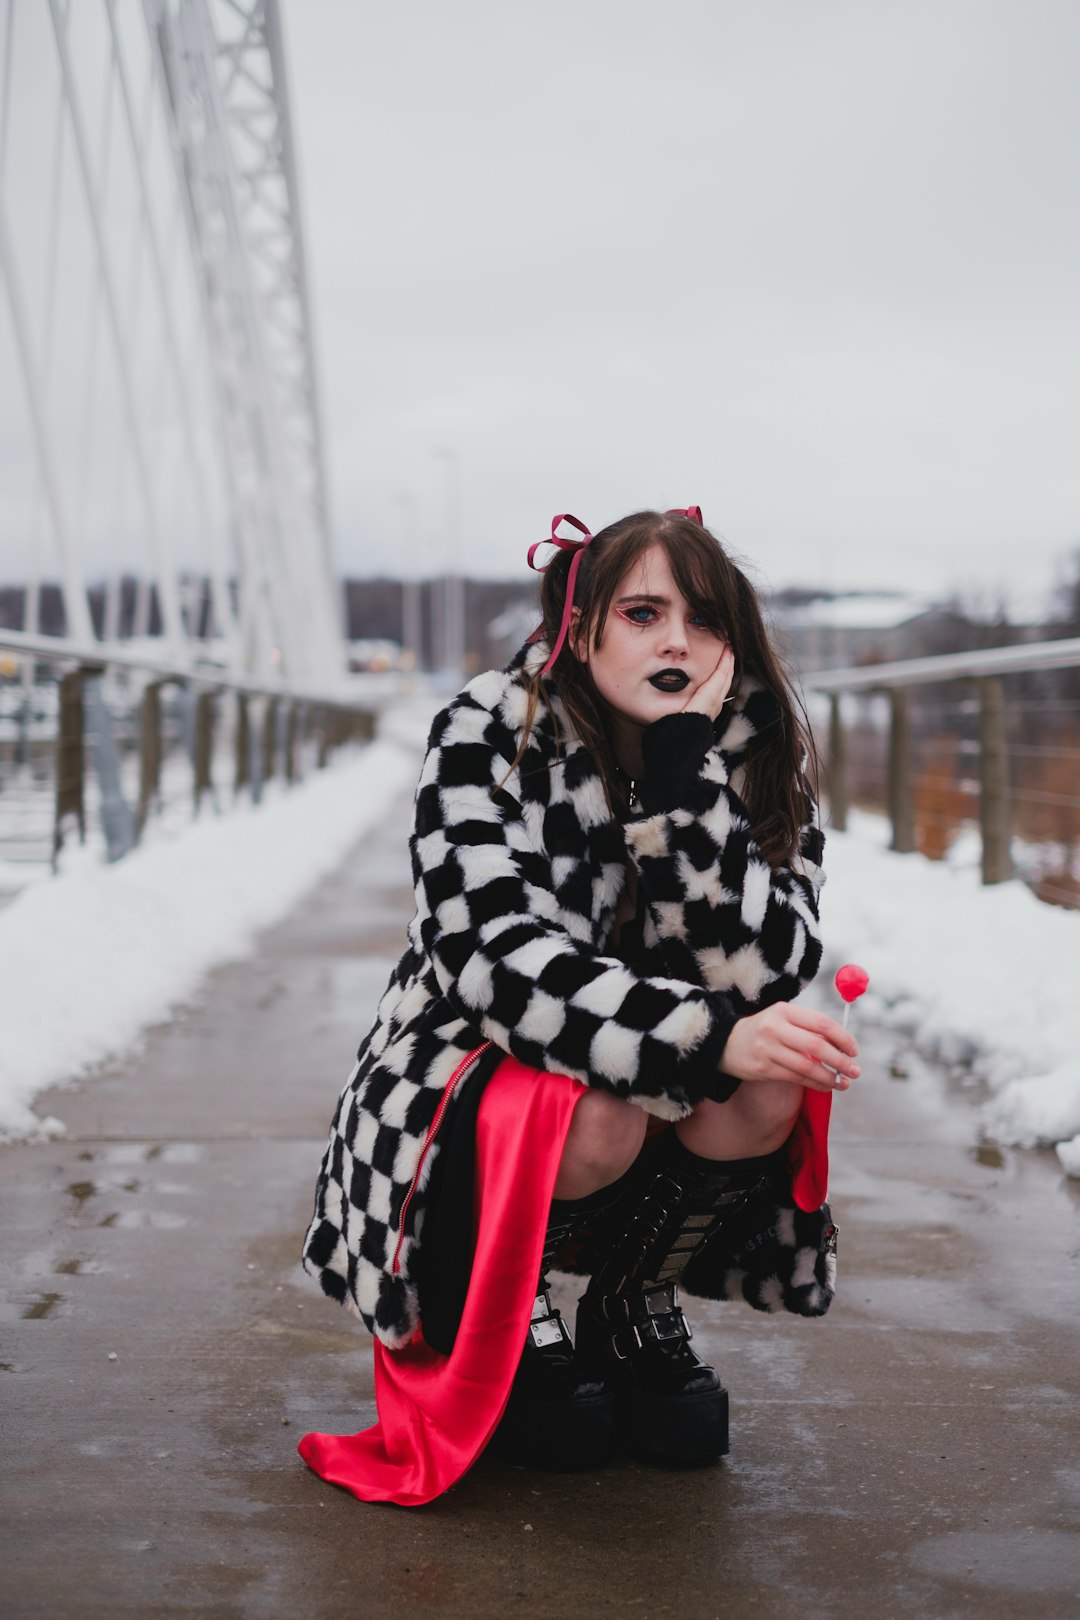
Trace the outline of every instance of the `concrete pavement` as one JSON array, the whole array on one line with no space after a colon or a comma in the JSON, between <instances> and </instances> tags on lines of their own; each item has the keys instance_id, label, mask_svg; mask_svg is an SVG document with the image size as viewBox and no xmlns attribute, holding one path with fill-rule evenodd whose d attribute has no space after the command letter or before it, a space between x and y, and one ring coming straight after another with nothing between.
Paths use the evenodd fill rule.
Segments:
<instances>
[{"instance_id":1,"label":"concrete pavement","mask_svg":"<svg viewBox=\"0 0 1080 1620\"><path fill-rule=\"evenodd\" d=\"M216 972L196 1004L150 1036L140 1054L42 1103L69 1124L66 1140L0 1149L0 1394L4 1459L0 1612L9 1620L133 1620L137 1617L368 1617L643 1614L689 1617L910 1617L1061 1620L1080 1614L1080 1188L1063 1180L1052 1157L979 1147L970 1100L957 1080L933 1074L884 1035L862 1028L865 1080L835 1108L833 1203L840 1230L840 1296L818 1324L690 1302L699 1347L720 1365L732 1396L733 1454L720 1467L680 1475L622 1463L592 1476L542 1476L484 1460L449 1496L422 1511L363 1505L316 1479L295 1456L296 1440L308 1427L350 1433L374 1420L368 1338L300 1273L296 1256L331 1107L393 960L410 910L403 808L285 923L268 934L257 959Z\"/></svg>"}]
</instances>

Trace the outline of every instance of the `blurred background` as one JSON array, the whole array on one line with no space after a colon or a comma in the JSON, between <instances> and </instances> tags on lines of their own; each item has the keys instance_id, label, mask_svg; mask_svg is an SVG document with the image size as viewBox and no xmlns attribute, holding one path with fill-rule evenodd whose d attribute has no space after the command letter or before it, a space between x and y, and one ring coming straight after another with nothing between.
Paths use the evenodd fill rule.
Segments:
<instances>
[{"instance_id":1,"label":"blurred background","mask_svg":"<svg viewBox=\"0 0 1080 1620\"><path fill-rule=\"evenodd\" d=\"M1076 657L955 666L942 680L890 687L815 685L814 674L1080 638L1080 329L1074 283L1080 238L1080 13L1070 0L801 0L566 3L531 10L482 0L385 6L329 0L0 0L0 893L9 897L53 865L76 824L111 858L207 798L220 809L279 775L293 781L397 699L442 691L511 654L535 623L536 582L524 559L556 511L573 511L594 529L637 507L696 504L758 584L819 729L838 827L856 810L891 813L894 848L977 862L992 820L1001 876L1017 872L1048 902L1080 899L1080 680Z\"/></svg>"}]
</instances>

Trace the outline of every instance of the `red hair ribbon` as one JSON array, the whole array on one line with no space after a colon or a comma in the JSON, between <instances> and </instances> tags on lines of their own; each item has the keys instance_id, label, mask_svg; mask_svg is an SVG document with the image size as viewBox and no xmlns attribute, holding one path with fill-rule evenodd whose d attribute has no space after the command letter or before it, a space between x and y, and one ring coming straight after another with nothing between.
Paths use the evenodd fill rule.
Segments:
<instances>
[{"instance_id":1,"label":"red hair ribbon","mask_svg":"<svg viewBox=\"0 0 1080 1620\"><path fill-rule=\"evenodd\" d=\"M553 519L551 537L532 545L528 552L528 565L536 571L545 572L552 559L542 567L534 563L534 556L543 545L552 544L561 550L574 551L567 578L564 606L559 632L553 649L540 675L546 675L554 665L566 640L572 618L576 580L584 550L592 541L593 535L583 523L571 514L558 514ZM683 516L704 527L701 507L696 505L683 509L668 509L666 514ZM583 539L560 537L556 531L564 520L578 529ZM540 633L539 629L531 639L537 639Z\"/></svg>"},{"instance_id":2,"label":"red hair ribbon","mask_svg":"<svg viewBox=\"0 0 1080 1620\"><path fill-rule=\"evenodd\" d=\"M536 571L544 573L554 559L541 567L534 562L535 553L543 546L552 544L559 549L574 551L567 578L564 606L560 628L554 647L540 675L546 675L555 663L566 640L571 621L576 580L584 550L593 539L593 535L581 521L569 514L559 514L552 519L551 538L536 543L528 549L528 565ZM564 521L578 529L584 538L580 539L559 536L556 531Z\"/></svg>"}]
</instances>

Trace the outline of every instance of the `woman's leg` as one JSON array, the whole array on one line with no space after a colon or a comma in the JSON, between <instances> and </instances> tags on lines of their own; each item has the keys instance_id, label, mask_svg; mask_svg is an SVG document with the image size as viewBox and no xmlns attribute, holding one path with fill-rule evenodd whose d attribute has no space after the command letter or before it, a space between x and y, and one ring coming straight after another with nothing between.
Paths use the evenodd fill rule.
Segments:
<instances>
[{"instance_id":1,"label":"woman's leg","mask_svg":"<svg viewBox=\"0 0 1080 1620\"><path fill-rule=\"evenodd\" d=\"M557 1469L599 1466L609 1455L614 1443L614 1397L595 1368L578 1364L568 1330L550 1296L547 1275L565 1244L584 1221L597 1220L619 1195L618 1184L639 1155L648 1120L643 1110L599 1090L585 1090L579 1095L564 1142L548 1217L536 1296L528 1334L507 1407L491 1445L506 1460Z\"/></svg>"},{"instance_id":2,"label":"woman's leg","mask_svg":"<svg viewBox=\"0 0 1080 1620\"><path fill-rule=\"evenodd\" d=\"M583 1360L602 1365L617 1395L624 1442L638 1459L668 1465L708 1462L725 1453L728 1445L727 1394L716 1371L694 1353L676 1289L682 1270L726 1220L742 1207L766 1174L771 1156L788 1139L802 1100L802 1087L791 1083L743 1084L726 1104L704 1103L656 1142L654 1152L643 1157L639 1178L629 1177L608 1230L608 1240L579 1308L577 1345Z\"/></svg>"},{"instance_id":3,"label":"woman's leg","mask_svg":"<svg viewBox=\"0 0 1080 1620\"><path fill-rule=\"evenodd\" d=\"M763 1081L742 1084L730 1099L721 1104L707 1101L699 1104L692 1115L677 1124L676 1133L685 1148L702 1158L726 1161L763 1156L780 1148L789 1137L801 1105L803 1087L796 1083Z\"/></svg>"},{"instance_id":4,"label":"woman's leg","mask_svg":"<svg viewBox=\"0 0 1080 1620\"><path fill-rule=\"evenodd\" d=\"M629 1169L637 1157L644 1139L648 1117L642 1109L600 1090L589 1090L578 1101L561 1160L554 1191L555 1199L561 1201L582 1199L615 1181Z\"/></svg>"}]
</instances>

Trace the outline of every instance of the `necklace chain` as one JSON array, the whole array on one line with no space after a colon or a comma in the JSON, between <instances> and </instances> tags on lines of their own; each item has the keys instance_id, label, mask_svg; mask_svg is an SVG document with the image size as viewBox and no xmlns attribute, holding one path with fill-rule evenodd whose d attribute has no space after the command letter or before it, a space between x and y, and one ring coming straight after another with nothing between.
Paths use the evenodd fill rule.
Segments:
<instances>
[{"instance_id":1,"label":"necklace chain","mask_svg":"<svg viewBox=\"0 0 1080 1620\"><path fill-rule=\"evenodd\" d=\"M630 775L621 765L616 762L615 767L621 782L625 784L628 808L633 809L638 805L637 790L637 780Z\"/></svg>"}]
</instances>

